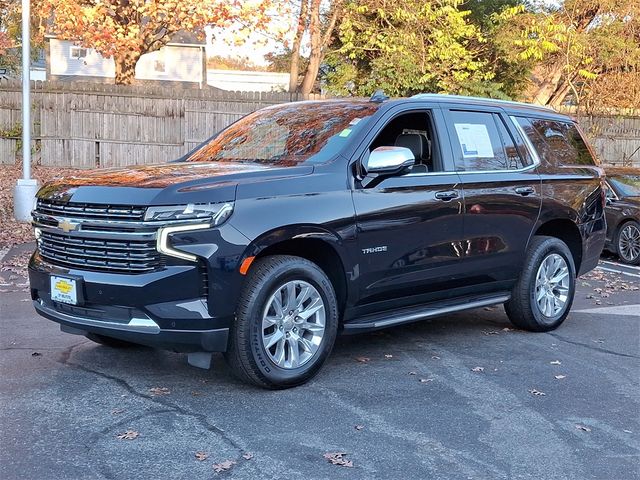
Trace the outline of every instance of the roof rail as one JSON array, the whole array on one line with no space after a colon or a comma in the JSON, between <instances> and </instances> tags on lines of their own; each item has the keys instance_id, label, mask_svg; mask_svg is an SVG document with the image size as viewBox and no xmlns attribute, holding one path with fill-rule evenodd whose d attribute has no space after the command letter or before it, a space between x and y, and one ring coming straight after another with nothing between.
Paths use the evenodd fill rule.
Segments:
<instances>
[{"instance_id":1,"label":"roof rail","mask_svg":"<svg viewBox=\"0 0 640 480\"><path fill-rule=\"evenodd\" d=\"M442 94L424 93L419 93L409 98L418 99L434 99L445 100L449 99L454 100L467 100L479 102L484 102L499 103L505 105L509 105L541 109L547 111L556 112L553 108L546 106L513 101L495 99L479 97L466 96Z\"/></svg>"}]
</instances>

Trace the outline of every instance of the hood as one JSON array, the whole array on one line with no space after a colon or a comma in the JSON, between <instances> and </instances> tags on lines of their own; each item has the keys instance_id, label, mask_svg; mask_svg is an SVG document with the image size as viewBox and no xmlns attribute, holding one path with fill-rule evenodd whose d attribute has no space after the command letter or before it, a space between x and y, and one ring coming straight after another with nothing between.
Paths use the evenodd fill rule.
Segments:
<instances>
[{"instance_id":1,"label":"hood","mask_svg":"<svg viewBox=\"0 0 640 480\"><path fill-rule=\"evenodd\" d=\"M40 189L38 197L56 201L101 204L152 204L233 200L237 183L258 181L310 174L314 169L308 166L298 167L277 167L255 163L239 163L223 162L211 163L189 162L174 163L91 170L51 182ZM221 198L212 199L211 194Z\"/></svg>"}]
</instances>

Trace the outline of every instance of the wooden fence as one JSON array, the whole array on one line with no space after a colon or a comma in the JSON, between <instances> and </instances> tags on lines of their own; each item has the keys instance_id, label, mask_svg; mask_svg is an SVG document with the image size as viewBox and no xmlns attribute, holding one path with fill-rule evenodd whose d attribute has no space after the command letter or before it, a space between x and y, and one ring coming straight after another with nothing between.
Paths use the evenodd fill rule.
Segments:
<instances>
[{"instance_id":1,"label":"wooden fence","mask_svg":"<svg viewBox=\"0 0 640 480\"><path fill-rule=\"evenodd\" d=\"M56 82L34 82L32 94L33 139L34 161L43 165L88 168L164 162L177 158L229 124L248 113L265 106L299 100L295 93L228 92L211 89L197 90L163 86L133 86L127 87L98 83ZM640 114L625 116L578 117L604 163L640 165ZM21 115L21 84L14 82L0 81L0 164L14 164L18 150Z\"/></svg>"}]
</instances>

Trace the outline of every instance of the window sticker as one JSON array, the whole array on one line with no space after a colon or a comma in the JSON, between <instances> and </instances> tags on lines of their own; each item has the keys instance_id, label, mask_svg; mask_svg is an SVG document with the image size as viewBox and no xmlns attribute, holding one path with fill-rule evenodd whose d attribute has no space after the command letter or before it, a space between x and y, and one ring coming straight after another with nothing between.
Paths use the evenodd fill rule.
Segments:
<instances>
[{"instance_id":1,"label":"window sticker","mask_svg":"<svg viewBox=\"0 0 640 480\"><path fill-rule=\"evenodd\" d=\"M340 132L339 136L342 137L348 137L350 134L352 129L346 128Z\"/></svg>"},{"instance_id":2,"label":"window sticker","mask_svg":"<svg viewBox=\"0 0 640 480\"><path fill-rule=\"evenodd\" d=\"M354 126L358 124L362 119L363 118L354 118L349 124L350 126Z\"/></svg>"},{"instance_id":3,"label":"window sticker","mask_svg":"<svg viewBox=\"0 0 640 480\"><path fill-rule=\"evenodd\" d=\"M486 125L482 124L459 123L455 123L455 128L461 147L464 158L494 158L494 151Z\"/></svg>"}]
</instances>

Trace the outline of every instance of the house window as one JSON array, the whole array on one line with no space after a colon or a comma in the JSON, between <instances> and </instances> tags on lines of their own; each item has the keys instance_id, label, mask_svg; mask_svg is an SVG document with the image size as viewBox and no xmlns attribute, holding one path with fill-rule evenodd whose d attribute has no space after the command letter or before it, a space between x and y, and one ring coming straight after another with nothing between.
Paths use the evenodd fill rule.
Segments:
<instances>
[{"instance_id":1,"label":"house window","mask_svg":"<svg viewBox=\"0 0 640 480\"><path fill-rule=\"evenodd\" d=\"M70 52L70 54L71 58L76 59L82 59L86 58L87 54L87 49L82 47L72 46Z\"/></svg>"},{"instance_id":2,"label":"house window","mask_svg":"<svg viewBox=\"0 0 640 480\"><path fill-rule=\"evenodd\" d=\"M153 68L155 73L166 73L166 66L164 56L159 56L154 60L153 64Z\"/></svg>"}]
</instances>

